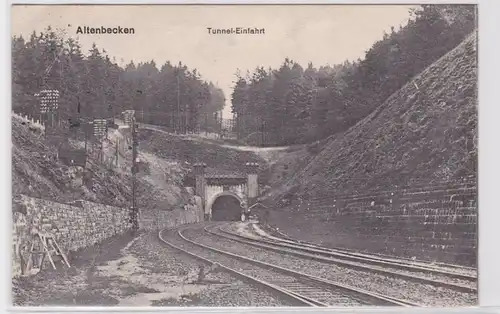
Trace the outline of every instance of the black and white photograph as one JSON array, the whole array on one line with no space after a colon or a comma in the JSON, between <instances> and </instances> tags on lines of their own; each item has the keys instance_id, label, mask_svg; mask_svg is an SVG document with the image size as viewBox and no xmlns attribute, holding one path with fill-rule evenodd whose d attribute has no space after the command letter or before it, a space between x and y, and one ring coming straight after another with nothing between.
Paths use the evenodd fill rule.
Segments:
<instances>
[{"instance_id":1,"label":"black and white photograph","mask_svg":"<svg viewBox=\"0 0 500 314\"><path fill-rule=\"evenodd\" d=\"M214 4L170 5L63 5L11 5L11 165L12 171L11 290L12 307L350 307L469 307L478 305L478 66L478 12L475 4L288 4L218 5Z\"/></svg>"}]
</instances>

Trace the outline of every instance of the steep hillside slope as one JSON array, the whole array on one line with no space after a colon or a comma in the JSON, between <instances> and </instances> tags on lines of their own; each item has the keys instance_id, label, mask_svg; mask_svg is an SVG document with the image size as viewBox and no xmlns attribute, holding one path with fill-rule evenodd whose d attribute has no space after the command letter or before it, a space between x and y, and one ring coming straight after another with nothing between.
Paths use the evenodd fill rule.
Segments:
<instances>
[{"instance_id":1,"label":"steep hillside slope","mask_svg":"<svg viewBox=\"0 0 500 314\"><path fill-rule=\"evenodd\" d=\"M266 182L267 172L267 168L265 160L261 158L254 153L249 151L242 151L222 146L218 144L184 136L176 136L160 130L141 129L139 133L139 145L140 151L150 153L167 160L175 160L182 161L184 166L191 169L193 164L204 161L207 165L207 172L228 173L245 173L244 165L248 162L258 162L261 166L261 179Z\"/></svg>"},{"instance_id":2,"label":"steep hillside slope","mask_svg":"<svg viewBox=\"0 0 500 314\"><path fill-rule=\"evenodd\" d=\"M12 187L14 195L21 193L36 197L46 198L63 202L78 199L100 200L104 202L112 200L113 205L124 205L128 192L126 187L116 183L121 182L122 178L99 171L98 167L90 167L89 172L94 174L94 182L88 185L78 183L83 178L83 172L79 173L73 169L64 165L55 158L55 147L50 146L45 140L41 129L32 126L13 114L12 119ZM106 178L106 184L103 183Z\"/></svg>"},{"instance_id":3,"label":"steep hillside slope","mask_svg":"<svg viewBox=\"0 0 500 314\"><path fill-rule=\"evenodd\" d=\"M118 168L110 169L91 156L89 157L86 169L66 166L55 158L56 148L48 144L45 140L42 130L32 125L16 115L12 115L12 195L21 194L52 200L63 203L81 199L122 207L127 207L131 205L131 188L132 184L129 169L122 170ZM137 193L139 207L154 209L168 209L180 202L184 201L189 196L176 186L166 192L155 186L150 178L141 173L139 177ZM74 147L84 146L81 142L71 142ZM174 174L180 177L176 180L182 183L182 175ZM106 143L106 146L114 147L113 143ZM164 181L171 185L176 183Z\"/></svg>"},{"instance_id":4,"label":"steep hillside slope","mask_svg":"<svg viewBox=\"0 0 500 314\"><path fill-rule=\"evenodd\" d=\"M332 136L322 150L301 170L285 183L276 199L291 196L313 197L335 193L350 193L405 185L426 184L441 181L455 181L463 177L476 176L477 153L476 149L477 127L477 80L476 35L472 34L464 42L430 66L400 90L389 97L382 106L344 133Z\"/></svg>"}]
</instances>

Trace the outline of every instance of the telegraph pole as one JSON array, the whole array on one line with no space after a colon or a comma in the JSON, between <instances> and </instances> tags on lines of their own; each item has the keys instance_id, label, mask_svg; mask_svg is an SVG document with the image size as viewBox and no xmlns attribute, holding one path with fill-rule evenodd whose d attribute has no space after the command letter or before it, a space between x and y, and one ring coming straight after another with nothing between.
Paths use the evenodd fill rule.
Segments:
<instances>
[{"instance_id":1,"label":"telegraph pole","mask_svg":"<svg viewBox=\"0 0 500 314\"><path fill-rule=\"evenodd\" d=\"M130 219L132 224L132 229L135 233L139 229L138 218L138 210L136 202L136 173L138 172L137 165L137 147L138 143L137 134L137 127L135 117L132 117L132 130L131 128L132 136L132 176L132 204L131 215Z\"/></svg>"},{"instance_id":2,"label":"telegraph pole","mask_svg":"<svg viewBox=\"0 0 500 314\"><path fill-rule=\"evenodd\" d=\"M237 140L239 140L241 136L240 133L240 124L241 122L240 115L237 111L235 114L236 115L235 118L236 118L235 122L236 132L236 136Z\"/></svg>"},{"instance_id":3,"label":"telegraph pole","mask_svg":"<svg viewBox=\"0 0 500 314\"><path fill-rule=\"evenodd\" d=\"M181 120L180 111L180 89L179 74L179 70L178 70L176 78L177 78L177 120L177 126L176 131L177 129L179 130L178 132L181 133L180 125ZM175 132L177 133L177 131Z\"/></svg>"},{"instance_id":4,"label":"telegraph pole","mask_svg":"<svg viewBox=\"0 0 500 314\"><path fill-rule=\"evenodd\" d=\"M101 139L100 142L100 146L99 150L100 150L99 154L100 158L100 162L103 163L104 161L104 157L103 142L104 139Z\"/></svg>"},{"instance_id":5,"label":"telegraph pole","mask_svg":"<svg viewBox=\"0 0 500 314\"><path fill-rule=\"evenodd\" d=\"M119 162L118 164L119 148L119 143L120 139L117 139L115 151L115 164L118 169Z\"/></svg>"},{"instance_id":6,"label":"telegraph pole","mask_svg":"<svg viewBox=\"0 0 500 314\"><path fill-rule=\"evenodd\" d=\"M209 113L205 112L205 136L209 135L208 134L208 114Z\"/></svg>"},{"instance_id":7,"label":"telegraph pole","mask_svg":"<svg viewBox=\"0 0 500 314\"><path fill-rule=\"evenodd\" d=\"M264 147L264 143L265 139L264 134L265 123L266 122L262 121L261 126L261 139L262 147Z\"/></svg>"}]
</instances>

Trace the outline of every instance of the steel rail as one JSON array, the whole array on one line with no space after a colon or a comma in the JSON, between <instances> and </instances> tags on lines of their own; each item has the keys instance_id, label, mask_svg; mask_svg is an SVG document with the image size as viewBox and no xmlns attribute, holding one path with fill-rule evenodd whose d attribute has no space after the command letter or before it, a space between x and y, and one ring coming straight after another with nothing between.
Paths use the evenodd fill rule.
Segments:
<instances>
[{"instance_id":1,"label":"steel rail","mask_svg":"<svg viewBox=\"0 0 500 314\"><path fill-rule=\"evenodd\" d=\"M367 261L373 264L378 264L384 266L390 266L411 271L419 271L439 274L448 276L454 278L473 281L477 281L477 277L465 274L458 273L435 267L411 264L403 260L399 261L395 259L391 259L373 256L368 256L364 254L335 249L327 248L297 241L282 239L273 236L273 238L268 238L266 242L274 245L288 247L296 249L329 256L333 256L356 261ZM223 232L247 239L254 240L254 239L230 232L229 231L221 230ZM447 265L448 268L455 266L454 268L459 268L457 265ZM264 238L263 236L259 235L259 237Z\"/></svg>"},{"instance_id":2,"label":"steel rail","mask_svg":"<svg viewBox=\"0 0 500 314\"><path fill-rule=\"evenodd\" d=\"M421 267L439 272L444 270L437 267L423 266L417 265L409 259L405 258L401 258L400 262L394 259L384 255L376 256L363 254L348 249L332 248L325 247L312 243L291 238L291 237L277 230L270 230L271 232L278 233L280 236L271 235L269 239L280 242L293 244L322 251L328 254L331 253L343 254L348 257L363 258L368 258L383 262L390 262L412 267ZM443 263L436 263L436 265L440 265L445 268L453 268L471 271L475 271L476 268L465 266ZM459 278L467 280L477 280L477 277L464 274L450 272L450 274L454 275ZM420 264L426 261L419 261Z\"/></svg>"},{"instance_id":3,"label":"steel rail","mask_svg":"<svg viewBox=\"0 0 500 314\"><path fill-rule=\"evenodd\" d=\"M421 305L407 301L389 297L376 293L327 280L321 278L268 263L256 260L229 252L214 248L204 244L199 243L190 239L183 235L181 231L178 231L178 235L184 240L192 244L224 255L229 256L242 261L259 266L275 270L288 275L308 280L315 284L344 291L350 294L354 294L372 304L380 305L384 305L412 307L417 307Z\"/></svg>"},{"instance_id":4,"label":"steel rail","mask_svg":"<svg viewBox=\"0 0 500 314\"><path fill-rule=\"evenodd\" d=\"M464 285L447 282L404 273L396 272L390 270L370 267L369 265L362 265L339 259L337 258L342 258L340 254L330 253L327 257L315 255L310 253L319 253L312 250L290 245L286 245L259 239L254 239L225 230L222 230L219 225L219 231L223 233L231 235L232 236L227 236L208 230L208 226L205 227L205 231L211 234L224 238L261 248L270 250L279 253L283 253L295 256L302 257L326 263L334 264L362 271L368 271L415 281L433 285L445 287L459 291L466 292L477 292L476 288ZM377 264L378 262L366 258L356 260L354 261L361 263L368 263ZM382 266L398 267L398 264L383 263ZM428 271L424 269L419 269L418 271L423 272ZM398 269L403 269L408 270L405 266ZM287 249L279 248L281 247L286 247Z\"/></svg>"},{"instance_id":5,"label":"steel rail","mask_svg":"<svg viewBox=\"0 0 500 314\"><path fill-rule=\"evenodd\" d=\"M315 300L311 300L305 297L301 296L277 286L271 283L252 277L241 272L216 262L184 249L168 241L163 238L162 233L168 229L164 229L159 231L158 236L160 241L172 248L192 257L210 265L217 264L223 269L229 273L234 275L244 280L244 281L251 282L256 285L261 286L268 290L272 293L288 300L293 304L301 306L308 306L317 307L328 306L324 304Z\"/></svg>"}]
</instances>

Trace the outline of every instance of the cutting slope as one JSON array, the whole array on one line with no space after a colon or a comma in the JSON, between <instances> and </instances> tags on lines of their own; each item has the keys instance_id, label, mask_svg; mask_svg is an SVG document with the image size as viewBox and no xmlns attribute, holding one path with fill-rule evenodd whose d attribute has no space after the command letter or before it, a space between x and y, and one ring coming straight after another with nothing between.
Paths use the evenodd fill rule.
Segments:
<instances>
[{"instance_id":1,"label":"cutting slope","mask_svg":"<svg viewBox=\"0 0 500 314\"><path fill-rule=\"evenodd\" d=\"M198 138L183 136L177 136L158 129L141 129L139 136L139 146L141 151L150 153L166 160L175 160L182 161L186 167L191 168L194 163L203 162L207 164L207 173L227 174L232 173L245 173L244 165L248 162L258 162L261 166L261 170L260 174L261 180L266 181L266 161L251 151L243 151L229 147L225 147L217 143L203 140Z\"/></svg>"},{"instance_id":2,"label":"cutting slope","mask_svg":"<svg viewBox=\"0 0 500 314\"><path fill-rule=\"evenodd\" d=\"M127 207L131 205L131 178L130 174L119 169L110 169L89 156L89 161L85 170L74 167L68 167L56 159L55 153L56 149L47 143L41 130L14 114L12 118L12 189L13 195L22 194L56 201L64 203L81 199L122 207ZM172 184L172 189L166 190L156 186L146 175L139 175L137 192L138 198L138 203L142 208L159 209L170 209L187 197L176 184L165 179L165 185ZM177 182L182 182L182 174L172 174L177 177ZM73 142L73 146L82 146L83 143ZM112 143L106 146L115 147Z\"/></svg>"},{"instance_id":3,"label":"cutting slope","mask_svg":"<svg viewBox=\"0 0 500 314\"><path fill-rule=\"evenodd\" d=\"M430 66L401 89L386 100L383 105L346 132L332 136L329 141L318 155L285 184L288 195L313 197L335 193L345 193L362 192L372 189L384 189L396 186L420 184L428 184L440 181L455 181L461 178L476 175L477 152L476 148L477 128L477 78L476 35L472 34L464 42Z\"/></svg>"}]
</instances>

